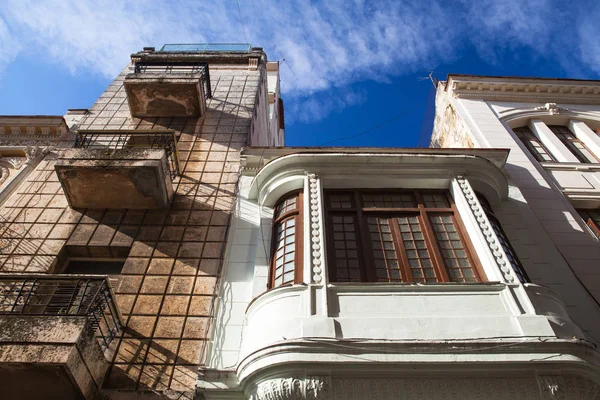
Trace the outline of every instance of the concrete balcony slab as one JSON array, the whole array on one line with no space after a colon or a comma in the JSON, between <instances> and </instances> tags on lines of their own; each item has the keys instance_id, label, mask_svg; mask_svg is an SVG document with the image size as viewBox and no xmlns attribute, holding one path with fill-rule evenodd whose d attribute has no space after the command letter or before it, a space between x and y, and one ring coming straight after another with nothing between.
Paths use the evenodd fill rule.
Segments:
<instances>
[{"instance_id":1,"label":"concrete balcony slab","mask_svg":"<svg viewBox=\"0 0 600 400\"><path fill-rule=\"evenodd\" d=\"M201 117L205 111L205 96L203 84L204 75L200 73L135 73L127 75L124 83L131 115L135 117Z\"/></svg>"},{"instance_id":2,"label":"concrete balcony slab","mask_svg":"<svg viewBox=\"0 0 600 400\"><path fill-rule=\"evenodd\" d=\"M173 197L172 181L166 151L162 149L150 149L127 148L119 150L109 149L73 149L65 150L55 165L55 169L71 208L112 209L158 209L168 207Z\"/></svg>"}]
</instances>

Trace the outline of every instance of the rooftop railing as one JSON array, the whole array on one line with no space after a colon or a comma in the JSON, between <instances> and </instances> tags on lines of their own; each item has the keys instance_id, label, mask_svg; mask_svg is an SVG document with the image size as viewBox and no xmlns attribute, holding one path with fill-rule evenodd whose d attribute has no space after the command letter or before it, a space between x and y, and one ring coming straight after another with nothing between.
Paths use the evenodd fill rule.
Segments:
<instances>
[{"instance_id":1,"label":"rooftop railing","mask_svg":"<svg viewBox=\"0 0 600 400\"><path fill-rule=\"evenodd\" d=\"M172 178L180 174L180 170L175 132L171 130L163 131L139 130L80 130L76 135L74 146L75 148L90 149L116 149L137 148L164 149L166 153Z\"/></svg>"},{"instance_id":2,"label":"rooftop railing","mask_svg":"<svg viewBox=\"0 0 600 400\"><path fill-rule=\"evenodd\" d=\"M201 74L201 78L204 90L205 98L212 98L209 67L207 63L203 62L182 62L160 61L137 61L134 65L134 73L144 73L167 74L188 74L190 73Z\"/></svg>"},{"instance_id":3,"label":"rooftop railing","mask_svg":"<svg viewBox=\"0 0 600 400\"><path fill-rule=\"evenodd\" d=\"M0 275L0 315L4 314L32 316L85 316L91 324L95 331L95 335L102 348L106 349L122 328L122 321L106 276L64 275Z\"/></svg>"},{"instance_id":4,"label":"rooftop railing","mask_svg":"<svg viewBox=\"0 0 600 400\"><path fill-rule=\"evenodd\" d=\"M196 44L166 44L159 50L162 52L188 52L199 53L222 52L249 53L251 50L251 45L248 43L198 43Z\"/></svg>"}]
</instances>

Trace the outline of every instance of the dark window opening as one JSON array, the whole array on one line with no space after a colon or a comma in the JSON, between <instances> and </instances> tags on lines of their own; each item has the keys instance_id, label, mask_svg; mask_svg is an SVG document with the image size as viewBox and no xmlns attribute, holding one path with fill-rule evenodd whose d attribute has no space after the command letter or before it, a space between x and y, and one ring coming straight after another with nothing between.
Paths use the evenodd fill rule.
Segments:
<instances>
[{"instance_id":1,"label":"dark window opening","mask_svg":"<svg viewBox=\"0 0 600 400\"><path fill-rule=\"evenodd\" d=\"M595 155L589 150L585 144L578 139L567 127L563 126L548 126L552 131L561 141L578 160L582 163L597 163L599 162Z\"/></svg>"},{"instance_id":2,"label":"dark window opening","mask_svg":"<svg viewBox=\"0 0 600 400\"><path fill-rule=\"evenodd\" d=\"M518 277L521 283L526 283L530 281L517 255L499 221L495 215L492 208L486 198L482 195L478 193L477 196L492 227L504 251L508 258L512 268Z\"/></svg>"},{"instance_id":3,"label":"dark window opening","mask_svg":"<svg viewBox=\"0 0 600 400\"><path fill-rule=\"evenodd\" d=\"M529 127L525 126L524 127L514 128L513 131L534 157L537 161L542 162L556 162L556 159L552 155L530 129Z\"/></svg>"}]
</instances>

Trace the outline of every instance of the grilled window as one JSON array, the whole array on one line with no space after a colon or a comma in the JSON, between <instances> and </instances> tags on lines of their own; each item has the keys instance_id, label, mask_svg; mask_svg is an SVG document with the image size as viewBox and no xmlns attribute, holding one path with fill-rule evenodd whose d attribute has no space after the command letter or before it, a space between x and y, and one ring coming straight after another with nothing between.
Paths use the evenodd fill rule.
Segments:
<instances>
[{"instance_id":1,"label":"grilled window","mask_svg":"<svg viewBox=\"0 0 600 400\"><path fill-rule=\"evenodd\" d=\"M578 209L577 211L595 235L596 237L600 239L600 210L596 209Z\"/></svg>"},{"instance_id":2,"label":"grilled window","mask_svg":"<svg viewBox=\"0 0 600 400\"><path fill-rule=\"evenodd\" d=\"M461 233L462 225L455 207L447 191L414 191L380 192L355 190L351 191L326 191L327 236L330 280L334 282L397 282L420 283L453 282L476 282L485 279L472 255L468 241Z\"/></svg>"},{"instance_id":3,"label":"grilled window","mask_svg":"<svg viewBox=\"0 0 600 400\"><path fill-rule=\"evenodd\" d=\"M272 254L269 283L269 288L274 288L289 283L301 283L302 267L302 201L303 197L301 191L282 197L275 207L273 222L273 231Z\"/></svg>"},{"instance_id":4,"label":"grilled window","mask_svg":"<svg viewBox=\"0 0 600 400\"><path fill-rule=\"evenodd\" d=\"M512 267L519 279L521 283L531 282L530 281L517 255L499 221L495 215L487 199L482 194L476 194L488 219L504 251L507 256Z\"/></svg>"},{"instance_id":5,"label":"grilled window","mask_svg":"<svg viewBox=\"0 0 600 400\"><path fill-rule=\"evenodd\" d=\"M528 126L522 126L524 127L514 128L513 130L517 136L524 144L532 155L540 162L555 162L555 159L547 149L535 135Z\"/></svg>"},{"instance_id":6,"label":"grilled window","mask_svg":"<svg viewBox=\"0 0 600 400\"><path fill-rule=\"evenodd\" d=\"M598 160L595 156L567 127L563 126L548 126L552 131L561 141L578 160L583 163L598 163Z\"/></svg>"}]
</instances>

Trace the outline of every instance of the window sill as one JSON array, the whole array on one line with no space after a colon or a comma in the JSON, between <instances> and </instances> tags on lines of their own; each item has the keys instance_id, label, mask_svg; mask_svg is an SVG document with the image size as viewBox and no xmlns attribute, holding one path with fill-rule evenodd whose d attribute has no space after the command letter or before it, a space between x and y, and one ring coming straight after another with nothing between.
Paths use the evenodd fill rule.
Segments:
<instances>
[{"instance_id":1,"label":"window sill","mask_svg":"<svg viewBox=\"0 0 600 400\"><path fill-rule=\"evenodd\" d=\"M332 283L328 284L328 288L332 289L337 292L366 292L370 293L375 292L452 292L460 291L463 292L500 291L507 287L506 283L498 282L453 283L452 282L446 283L425 284L415 283L398 283L376 282L366 282L364 283Z\"/></svg>"},{"instance_id":2,"label":"window sill","mask_svg":"<svg viewBox=\"0 0 600 400\"><path fill-rule=\"evenodd\" d=\"M600 163L591 163L569 162L540 162L541 166L547 169L554 170L571 170L575 171L580 170L600 170Z\"/></svg>"}]
</instances>

